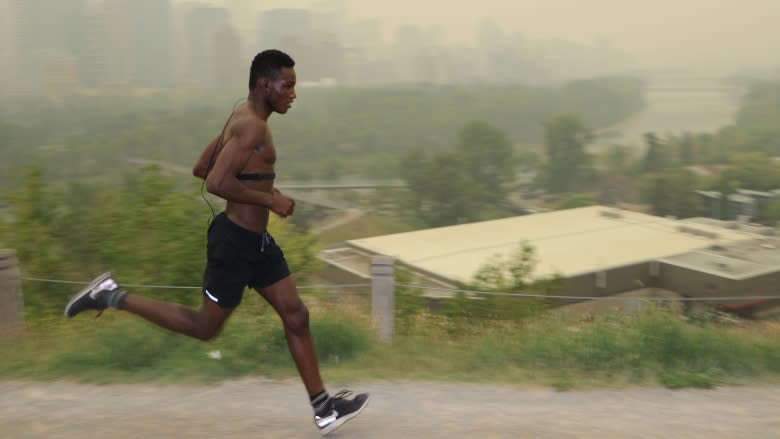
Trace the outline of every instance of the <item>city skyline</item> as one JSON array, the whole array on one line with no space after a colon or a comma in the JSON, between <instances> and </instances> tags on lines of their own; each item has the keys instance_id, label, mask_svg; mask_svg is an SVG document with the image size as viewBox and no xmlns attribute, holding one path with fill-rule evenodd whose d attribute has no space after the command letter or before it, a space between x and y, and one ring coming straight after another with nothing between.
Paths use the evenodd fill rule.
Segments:
<instances>
[{"instance_id":1,"label":"city skyline","mask_svg":"<svg viewBox=\"0 0 780 439\"><path fill-rule=\"evenodd\" d=\"M24 93L68 93L80 87L92 88L113 85L147 88L168 88L186 85L219 86L241 79L250 59L259 50L273 47L288 51L299 61L301 81L352 84L412 82L445 83L481 80L535 84L606 75L698 74L713 79L736 74L779 71L775 48L780 49L780 33L772 29L772 11L780 12L780 5L767 0L724 0L707 9L705 0L690 0L674 7L671 0L621 2L617 0L589 0L587 7L570 0L550 0L542 4L528 0L484 0L478 5L453 6L440 0L428 0L414 4L407 0L390 3L367 0L222 0L200 1L163 0L0 0L3 22L0 55L7 64L17 67L3 72L0 81Z\"/></svg>"},{"instance_id":2,"label":"city skyline","mask_svg":"<svg viewBox=\"0 0 780 439\"><path fill-rule=\"evenodd\" d=\"M448 0L396 0L392 2L373 0L335 0L346 2L347 17L354 19L378 18L384 25L384 35L391 35L396 26L407 24L439 29L443 38L450 45L472 45L477 37L479 24L485 21L493 22L507 34L519 33L529 40L563 40L586 45L603 43L628 54L641 68L654 69L716 70L725 75L743 68L776 66L780 61L775 54L780 52L780 31L776 30L775 20L780 16L780 2L773 0L647 0L545 0L485 0L454 5ZM328 0L263 0L264 9L280 7L309 7Z\"/></svg>"}]
</instances>

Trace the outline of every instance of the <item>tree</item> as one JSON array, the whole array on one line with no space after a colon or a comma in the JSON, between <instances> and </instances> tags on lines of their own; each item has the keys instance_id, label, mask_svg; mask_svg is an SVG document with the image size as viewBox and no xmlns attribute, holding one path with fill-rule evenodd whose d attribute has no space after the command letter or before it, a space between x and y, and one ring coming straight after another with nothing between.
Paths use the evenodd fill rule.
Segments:
<instances>
[{"instance_id":1,"label":"tree","mask_svg":"<svg viewBox=\"0 0 780 439\"><path fill-rule=\"evenodd\" d=\"M535 249L528 242L523 242L509 254L504 256L496 255L484 263L475 274L471 283L464 287L483 292L499 293L481 295L478 300L472 300L461 295L454 300L449 311L450 315L457 318L485 318L503 320L517 320L541 311L545 305L544 300L537 297L513 297L505 293L521 294L533 292L539 295L553 294L561 290L561 276L534 277L534 272L538 261Z\"/></svg>"},{"instance_id":2,"label":"tree","mask_svg":"<svg viewBox=\"0 0 780 439\"><path fill-rule=\"evenodd\" d=\"M649 175L645 177L640 189L642 201L652 205L655 214L664 216L671 215L684 218L699 215L700 211L700 200L695 192L698 183L695 176L692 172L682 169Z\"/></svg>"},{"instance_id":3,"label":"tree","mask_svg":"<svg viewBox=\"0 0 780 439\"><path fill-rule=\"evenodd\" d=\"M656 134L652 132L649 132L644 135L645 145L645 155L642 164L642 171L645 173L652 173L661 171L668 168L670 164L670 159L666 150L666 146L660 140Z\"/></svg>"},{"instance_id":4,"label":"tree","mask_svg":"<svg viewBox=\"0 0 780 439\"><path fill-rule=\"evenodd\" d=\"M767 225L774 227L780 226L780 199L769 203L761 214L762 214L762 222Z\"/></svg>"},{"instance_id":5,"label":"tree","mask_svg":"<svg viewBox=\"0 0 780 439\"><path fill-rule=\"evenodd\" d=\"M581 188L593 173L592 159L584 148L593 140L593 135L576 116L564 115L555 118L545 123L545 146L547 154L546 172L542 178L548 191L557 193L570 191Z\"/></svg>"},{"instance_id":6,"label":"tree","mask_svg":"<svg viewBox=\"0 0 780 439\"><path fill-rule=\"evenodd\" d=\"M507 196L508 184L513 181L515 170L515 161L513 157L512 145L504 133L486 122L475 121L469 123L461 130L456 151L457 157L461 161L463 170L471 176L483 203L495 204L503 202Z\"/></svg>"},{"instance_id":7,"label":"tree","mask_svg":"<svg viewBox=\"0 0 780 439\"><path fill-rule=\"evenodd\" d=\"M627 175L631 173L635 163L633 148L621 145L613 144L607 147L602 156L603 165L606 167L607 172L614 175Z\"/></svg>"},{"instance_id":8,"label":"tree","mask_svg":"<svg viewBox=\"0 0 780 439\"><path fill-rule=\"evenodd\" d=\"M16 250L21 271L27 276L60 279L72 269L77 268L77 262L70 257L67 250L56 238L52 232L51 224L58 205L58 199L45 185L43 168L35 166L25 170L19 187L7 195L11 206L11 220L3 229L5 236L0 236L0 241ZM69 287L59 284L36 284L34 289L25 289L25 314L29 317L38 312L50 314L60 310Z\"/></svg>"},{"instance_id":9,"label":"tree","mask_svg":"<svg viewBox=\"0 0 780 439\"><path fill-rule=\"evenodd\" d=\"M747 153L734 154L729 160L732 165L731 169L726 171L729 179L738 182L739 187L754 190L771 190L780 187L780 167L772 159L762 152L749 152Z\"/></svg>"},{"instance_id":10,"label":"tree","mask_svg":"<svg viewBox=\"0 0 780 439\"><path fill-rule=\"evenodd\" d=\"M474 184L472 177L464 172L463 162L459 160L456 155L443 153L434 155L429 164L429 173L422 194L424 198L424 203L420 212L426 224L433 227L443 226L473 221L479 218L478 206L482 203L481 199L482 195Z\"/></svg>"},{"instance_id":11,"label":"tree","mask_svg":"<svg viewBox=\"0 0 780 439\"><path fill-rule=\"evenodd\" d=\"M691 133L686 133L680 138L679 138L677 147L678 149L678 155L680 163L685 166L688 166L696 163L697 154L695 142L694 137Z\"/></svg>"},{"instance_id":12,"label":"tree","mask_svg":"<svg viewBox=\"0 0 780 439\"><path fill-rule=\"evenodd\" d=\"M593 205L596 204L593 196L589 194L585 193L576 193L569 195L562 199L555 202L554 205L554 209L559 210L573 209L575 208Z\"/></svg>"},{"instance_id":13,"label":"tree","mask_svg":"<svg viewBox=\"0 0 780 439\"><path fill-rule=\"evenodd\" d=\"M418 148L410 151L401 159L400 166L400 176L405 182L409 190L403 204L403 210L410 212L420 212L426 199L426 190L428 176L433 170L430 165L428 157L424 150Z\"/></svg>"},{"instance_id":14,"label":"tree","mask_svg":"<svg viewBox=\"0 0 780 439\"><path fill-rule=\"evenodd\" d=\"M501 209L508 192L508 185L514 178L514 160L511 145L505 135L495 128L483 122L471 122L460 131L459 142L454 152L436 153L429 157L425 152L419 149L411 151L401 160L401 175L411 191L407 203L406 210L413 213L427 226L436 227L490 218Z\"/></svg>"},{"instance_id":15,"label":"tree","mask_svg":"<svg viewBox=\"0 0 780 439\"><path fill-rule=\"evenodd\" d=\"M474 276L474 285L479 288L497 292L518 292L523 290L531 284L533 271L538 261L533 247L525 241L508 257L504 258L497 255L482 265Z\"/></svg>"}]
</instances>

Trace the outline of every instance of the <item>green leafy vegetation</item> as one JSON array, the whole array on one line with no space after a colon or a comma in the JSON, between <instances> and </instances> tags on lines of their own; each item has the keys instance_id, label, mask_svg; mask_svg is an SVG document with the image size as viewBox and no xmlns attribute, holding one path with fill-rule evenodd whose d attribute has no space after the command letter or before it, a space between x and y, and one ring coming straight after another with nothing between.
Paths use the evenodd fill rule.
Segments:
<instances>
[{"instance_id":1,"label":"green leafy vegetation","mask_svg":"<svg viewBox=\"0 0 780 439\"><path fill-rule=\"evenodd\" d=\"M180 188L174 187L178 182L175 178L162 176L159 167L151 166L128 176L121 188L105 188L93 183L74 183L63 188L54 188L46 185L42 170L36 166L27 170L18 190L9 194L11 220L0 220L0 241L5 246L16 249L22 274L26 277L73 281L88 280L105 271L113 271L121 283L157 286L200 286L205 260L206 231L212 213L200 197L197 185ZM318 245L314 235L294 231L292 225L274 217L269 227L275 238L285 248L287 260L300 282L305 282L319 270ZM23 282L26 317L32 319L61 314L63 305L73 292L74 284ZM141 288L136 292L189 304L199 303L201 297L191 289Z\"/></svg>"},{"instance_id":2,"label":"green leafy vegetation","mask_svg":"<svg viewBox=\"0 0 780 439\"><path fill-rule=\"evenodd\" d=\"M413 327L397 331L392 344L379 343L372 335L367 307L333 303L313 307L313 332L325 379L412 379L545 384L562 390L584 386L611 386L658 384L671 388L712 386L750 382L773 382L779 375L780 344L776 327L758 325L737 327L721 324L688 322L663 309L647 309L636 315L603 317L587 322L569 322L543 313L513 321L478 319L479 323L457 327L442 314L425 308L413 311ZM134 382L141 381L202 383L253 375L282 379L297 376L277 316L267 307L252 299L235 314L219 338L207 344L169 333L125 314L108 313L99 319L53 320L30 326L24 335L0 341L0 378L67 379L103 382ZM305 296L306 302L317 303L317 296Z\"/></svg>"}]
</instances>

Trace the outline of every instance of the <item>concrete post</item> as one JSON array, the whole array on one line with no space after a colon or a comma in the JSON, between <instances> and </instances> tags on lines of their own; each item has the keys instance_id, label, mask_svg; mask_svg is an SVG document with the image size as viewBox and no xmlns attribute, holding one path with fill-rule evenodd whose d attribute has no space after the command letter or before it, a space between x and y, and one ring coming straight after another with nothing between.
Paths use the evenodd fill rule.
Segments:
<instances>
[{"instance_id":1,"label":"concrete post","mask_svg":"<svg viewBox=\"0 0 780 439\"><path fill-rule=\"evenodd\" d=\"M0 249L0 335L23 329L23 317L22 312L23 304L20 280L20 273L17 264L16 253L12 250Z\"/></svg>"},{"instance_id":2,"label":"concrete post","mask_svg":"<svg viewBox=\"0 0 780 439\"><path fill-rule=\"evenodd\" d=\"M382 256L377 256L372 259L372 266L371 270L372 276L372 321L374 326L378 331L380 340L384 342L392 342L394 323L394 262L393 258Z\"/></svg>"}]
</instances>

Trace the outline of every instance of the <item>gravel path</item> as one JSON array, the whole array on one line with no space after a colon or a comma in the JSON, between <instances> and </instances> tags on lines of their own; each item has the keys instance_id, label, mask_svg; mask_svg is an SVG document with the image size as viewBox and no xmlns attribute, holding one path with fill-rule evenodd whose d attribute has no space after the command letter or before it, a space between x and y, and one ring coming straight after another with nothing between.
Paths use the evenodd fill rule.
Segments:
<instances>
[{"instance_id":1,"label":"gravel path","mask_svg":"<svg viewBox=\"0 0 780 439\"><path fill-rule=\"evenodd\" d=\"M330 437L391 439L414 438L599 438L669 438L745 439L780 438L780 387L728 387L712 390L637 388L622 390L580 390L561 392L551 390L463 384L398 383L378 382L357 386L371 393L369 408ZM92 385L65 383L0 382L0 437L8 439L25 438L99 439L298 438L316 438L320 436L311 422L311 412L300 384L296 382L271 382L258 379L245 379L212 386Z\"/></svg>"}]
</instances>

